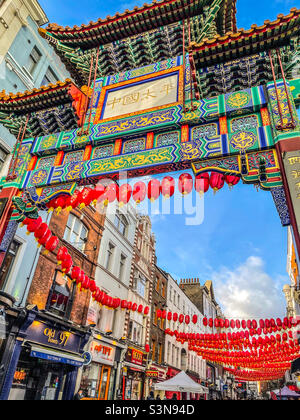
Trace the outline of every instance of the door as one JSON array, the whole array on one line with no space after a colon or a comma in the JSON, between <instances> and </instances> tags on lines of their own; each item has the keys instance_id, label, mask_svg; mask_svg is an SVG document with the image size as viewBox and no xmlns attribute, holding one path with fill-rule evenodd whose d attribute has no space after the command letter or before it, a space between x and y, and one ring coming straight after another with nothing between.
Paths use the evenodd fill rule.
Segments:
<instances>
[{"instance_id":1,"label":"door","mask_svg":"<svg viewBox=\"0 0 300 420\"><path fill-rule=\"evenodd\" d=\"M98 399L101 400L107 400L108 392L109 388L110 376L111 372L111 368L106 366L103 366L102 369L101 374L99 391L99 395Z\"/></svg>"}]
</instances>

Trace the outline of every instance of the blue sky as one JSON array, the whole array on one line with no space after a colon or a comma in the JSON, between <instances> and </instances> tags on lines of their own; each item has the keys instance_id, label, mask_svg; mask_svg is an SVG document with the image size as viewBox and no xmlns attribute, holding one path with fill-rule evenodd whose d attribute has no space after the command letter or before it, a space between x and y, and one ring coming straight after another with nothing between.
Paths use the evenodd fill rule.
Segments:
<instances>
[{"instance_id":1,"label":"blue sky","mask_svg":"<svg viewBox=\"0 0 300 420\"><path fill-rule=\"evenodd\" d=\"M251 317L263 315L284 315L285 305L281 286L289 281L286 271L287 233L286 228L282 228L270 193L256 190L253 186L240 183L231 191L226 187L215 195L210 191L206 194L204 204L205 215L203 224L196 226L185 226L185 217L173 215L153 216L153 229L156 235L158 263L162 268L172 273L176 279L198 277L202 283L209 279L214 281L216 295L227 315ZM141 6L145 1L107 0L95 0L91 1L73 0L39 0L48 16L49 21L68 26L79 25L123 11L127 8L131 9L136 5ZM237 27L248 29L254 23L261 25L265 19L274 20L279 13L287 14L291 8L297 6L296 1L286 0L237 0Z\"/></svg>"}]
</instances>

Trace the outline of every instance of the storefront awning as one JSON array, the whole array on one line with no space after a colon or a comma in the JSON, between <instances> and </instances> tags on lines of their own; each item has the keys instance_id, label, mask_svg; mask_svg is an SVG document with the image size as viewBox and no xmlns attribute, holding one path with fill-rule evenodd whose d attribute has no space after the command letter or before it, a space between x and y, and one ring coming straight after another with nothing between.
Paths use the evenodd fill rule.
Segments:
<instances>
[{"instance_id":1,"label":"storefront awning","mask_svg":"<svg viewBox=\"0 0 300 420\"><path fill-rule=\"evenodd\" d=\"M50 362L61 363L71 365L76 367L80 367L84 364L84 359L78 356L73 355L69 353L62 352L39 346L35 346L31 345L31 351L30 356L46 360Z\"/></svg>"}]
</instances>

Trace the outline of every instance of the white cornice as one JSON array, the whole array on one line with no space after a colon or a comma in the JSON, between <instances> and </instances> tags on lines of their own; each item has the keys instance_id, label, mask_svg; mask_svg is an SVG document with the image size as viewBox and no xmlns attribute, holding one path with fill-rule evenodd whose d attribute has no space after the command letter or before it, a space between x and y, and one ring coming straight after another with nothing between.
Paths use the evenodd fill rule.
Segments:
<instances>
[{"instance_id":1,"label":"white cornice","mask_svg":"<svg viewBox=\"0 0 300 420\"><path fill-rule=\"evenodd\" d=\"M40 26L47 24L49 21L47 16L37 0L22 0L23 3L28 10L31 16L36 23Z\"/></svg>"}]
</instances>

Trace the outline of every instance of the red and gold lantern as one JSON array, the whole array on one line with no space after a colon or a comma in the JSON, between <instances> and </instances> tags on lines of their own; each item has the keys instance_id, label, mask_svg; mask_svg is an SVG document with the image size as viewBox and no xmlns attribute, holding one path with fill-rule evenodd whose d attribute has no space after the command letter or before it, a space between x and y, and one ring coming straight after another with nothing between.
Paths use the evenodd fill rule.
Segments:
<instances>
[{"instance_id":1,"label":"red and gold lantern","mask_svg":"<svg viewBox=\"0 0 300 420\"><path fill-rule=\"evenodd\" d=\"M146 196L147 192L147 189L145 183L141 181L135 183L133 189L132 193L132 197L136 204L138 204L144 200Z\"/></svg>"},{"instance_id":2,"label":"red and gold lantern","mask_svg":"<svg viewBox=\"0 0 300 420\"><path fill-rule=\"evenodd\" d=\"M161 192L164 199L168 199L174 195L175 189L175 182L173 178L169 176L165 176L167 177L164 177L161 183Z\"/></svg>"},{"instance_id":3,"label":"red and gold lantern","mask_svg":"<svg viewBox=\"0 0 300 420\"><path fill-rule=\"evenodd\" d=\"M184 195L190 194L193 188L193 179L191 175L187 173L183 173L185 174L180 175L178 182L178 188L180 193Z\"/></svg>"},{"instance_id":4,"label":"red and gold lantern","mask_svg":"<svg viewBox=\"0 0 300 420\"><path fill-rule=\"evenodd\" d=\"M157 179L153 179L149 181L147 191L148 195L148 199L152 202L155 202L159 197L161 192L161 188L160 181Z\"/></svg>"}]
</instances>

